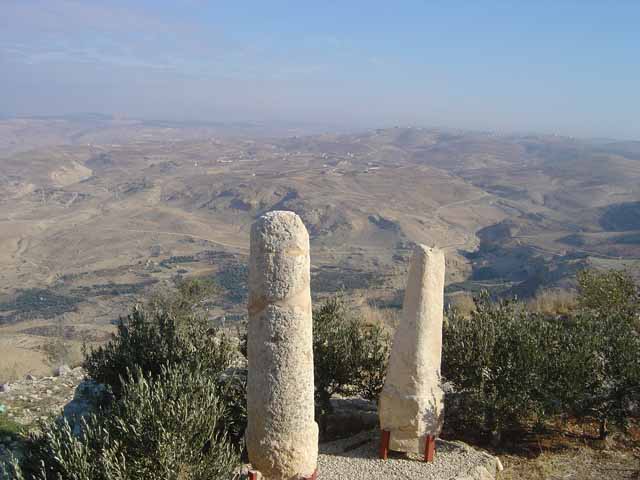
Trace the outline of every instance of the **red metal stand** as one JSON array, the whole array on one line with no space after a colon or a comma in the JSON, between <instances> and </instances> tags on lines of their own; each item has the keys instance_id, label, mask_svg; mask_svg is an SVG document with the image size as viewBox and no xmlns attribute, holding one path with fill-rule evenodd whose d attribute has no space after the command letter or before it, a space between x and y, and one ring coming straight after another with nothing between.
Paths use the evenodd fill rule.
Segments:
<instances>
[{"instance_id":1,"label":"red metal stand","mask_svg":"<svg viewBox=\"0 0 640 480\"><path fill-rule=\"evenodd\" d=\"M435 457L436 436L427 436L426 439L424 454L424 462L433 462ZM388 456L390 441L391 432L387 430L382 430L381 435L381 440L379 454L379 458L386 460Z\"/></svg>"},{"instance_id":2,"label":"red metal stand","mask_svg":"<svg viewBox=\"0 0 640 480\"><path fill-rule=\"evenodd\" d=\"M250 471L249 472L249 480L258 480L259 478L259 473L256 471L252 471L254 470Z\"/></svg>"},{"instance_id":3,"label":"red metal stand","mask_svg":"<svg viewBox=\"0 0 640 480\"><path fill-rule=\"evenodd\" d=\"M435 453L435 436L427 436L426 440L424 456L425 462L432 462L434 461Z\"/></svg>"},{"instance_id":4,"label":"red metal stand","mask_svg":"<svg viewBox=\"0 0 640 480\"><path fill-rule=\"evenodd\" d=\"M381 435L381 442L380 446L379 457L384 460L388 459L388 455L390 440L390 436L391 432L387 430L382 430Z\"/></svg>"}]
</instances>

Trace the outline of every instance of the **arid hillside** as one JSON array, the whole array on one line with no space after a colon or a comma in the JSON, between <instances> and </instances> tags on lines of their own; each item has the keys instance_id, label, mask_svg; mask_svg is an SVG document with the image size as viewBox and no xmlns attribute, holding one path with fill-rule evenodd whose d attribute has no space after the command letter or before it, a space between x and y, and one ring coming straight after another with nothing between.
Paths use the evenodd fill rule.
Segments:
<instances>
[{"instance_id":1,"label":"arid hillside","mask_svg":"<svg viewBox=\"0 0 640 480\"><path fill-rule=\"evenodd\" d=\"M294 210L303 218L312 237L313 292L317 297L341 290L359 291L363 299L384 306L398 306L410 244L417 242L446 247L448 296L485 289L527 297L543 287L564 286L575 271L585 266L632 267L640 262L640 143L577 140L563 137L517 136L412 128L395 128L344 135L271 136L256 127L176 125L84 117L76 119L1 120L0 124L0 347L34 353L62 331L72 341L100 341L113 320L144 292L183 276L208 276L219 283L219 297L211 304L211 316L231 320L244 313L246 262L250 224L259 214L272 209ZM36 368L46 368L41 353Z\"/></svg>"}]
</instances>

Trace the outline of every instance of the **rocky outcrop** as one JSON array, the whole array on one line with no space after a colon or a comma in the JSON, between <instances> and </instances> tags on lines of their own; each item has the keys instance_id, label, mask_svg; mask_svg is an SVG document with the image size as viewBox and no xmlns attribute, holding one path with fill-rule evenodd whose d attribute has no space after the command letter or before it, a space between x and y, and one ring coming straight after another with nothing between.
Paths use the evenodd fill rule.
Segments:
<instances>
[{"instance_id":1,"label":"rocky outcrop","mask_svg":"<svg viewBox=\"0 0 640 480\"><path fill-rule=\"evenodd\" d=\"M0 391L0 414L5 415L8 421L22 426L28 430L37 426L38 421L48 418L53 414L63 414L74 430L79 431L80 419L96 409L98 405L108 400L105 386L86 378L86 372L80 367L72 369L67 367L56 369L56 376L36 377L29 375L24 379L14 382L4 384ZM13 435L0 438L0 462L12 453L19 453L20 443Z\"/></svg>"}]
</instances>

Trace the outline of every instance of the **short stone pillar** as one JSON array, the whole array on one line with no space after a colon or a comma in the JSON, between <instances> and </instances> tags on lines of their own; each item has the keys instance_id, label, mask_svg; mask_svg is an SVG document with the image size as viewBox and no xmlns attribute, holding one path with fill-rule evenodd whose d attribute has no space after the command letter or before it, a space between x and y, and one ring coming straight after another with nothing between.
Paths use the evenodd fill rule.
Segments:
<instances>
[{"instance_id":1,"label":"short stone pillar","mask_svg":"<svg viewBox=\"0 0 640 480\"><path fill-rule=\"evenodd\" d=\"M260 471L266 480L289 480L312 477L316 471L318 448L318 427L314 419L314 375L312 333L312 310L310 290L310 264L308 232L300 218L294 212L272 211L262 216L253 224L251 232L249 273L248 374L247 395L248 421L246 436L249 459L254 469Z\"/></svg>"},{"instance_id":2,"label":"short stone pillar","mask_svg":"<svg viewBox=\"0 0 640 480\"><path fill-rule=\"evenodd\" d=\"M425 458L429 459L428 451L434 449L434 441L441 429L443 421L443 394L440 378L444 294L445 260L443 250L417 245L411 259L403 306L402 318L394 336L385 383L379 402L379 417L381 429L386 432L386 441L391 450L404 452L425 453Z\"/></svg>"}]
</instances>

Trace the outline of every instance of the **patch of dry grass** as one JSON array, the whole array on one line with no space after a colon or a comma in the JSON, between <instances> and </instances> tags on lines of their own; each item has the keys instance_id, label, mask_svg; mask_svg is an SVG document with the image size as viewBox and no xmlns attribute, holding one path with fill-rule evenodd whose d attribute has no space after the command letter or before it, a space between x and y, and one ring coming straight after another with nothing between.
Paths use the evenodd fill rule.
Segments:
<instances>
[{"instance_id":1,"label":"patch of dry grass","mask_svg":"<svg viewBox=\"0 0 640 480\"><path fill-rule=\"evenodd\" d=\"M505 469L499 476L500 480L640 480L640 423L635 419L630 422L626 432L616 431L605 441L598 439L598 422L578 422L574 421L562 422L555 426L550 424L548 429L539 433L530 432L523 436L515 436L492 453L499 457Z\"/></svg>"},{"instance_id":2,"label":"patch of dry grass","mask_svg":"<svg viewBox=\"0 0 640 480\"><path fill-rule=\"evenodd\" d=\"M386 308L384 309L373 306L367 301L362 299L355 308L357 313L366 324L373 325L377 325L382 327L389 332L393 332L395 329L398 323L400 312L396 310Z\"/></svg>"},{"instance_id":3,"label":"patch of dry grass","mask_svg":"<svg viewBox=\"0 0 640 480\"><path fill-rule=\"evenodd\" d=\"M524 430L513 430L504 435L500 444L491 447L489 438L475 435L472 431L467 430L455 431L448 429L446 422L443 438L460 440L483 449L500 459L504 469L498 476L499 480L640 480L640 419L631 419L627 429L623 432L618 430L612 432L606 441L598 439L598 421L563 419L558 418L556 422L549 422L542 431Z\"/></svg>"},{"instance_id":4,"label":"patch of dry grass","mask_svg":"<svg viewBox=\"0 0 640 480\"><path fill-rule=\"evenodd\" d=\"M448 304L451 308L455 308L460 314L468 318L472 312L476 309L474 300L472 294L468 292L459 292L448 298Z\"/></svg>"},{"instance_id":5,"label":"patch of dry grass","mask_svg":"<svg viewBox=\"0 0 640 480\"><path fill-rule=\"evenodd\" d=\"M27 373L38 377L51 375L55 367L65 364L73 368L80 365L83 359L82 342L77 340L63 341L54 337L46 337L18 334L9 334L4 331L5 335L0 337L0 383L6 382L10 383L23 378Z\"/></svg>"},{"instance_id":6,"label":"patch of dry grass","mask_svg":"<svg viewBox=\"0 0 640 480\"><path fill-rule=\"evenodd\" d=\"M561 289L546 289L541 291L532 299L527 304L529 311L552 315L564 315L569 313L577 307L577 296L575 292Z\"/></svg>"},{"instance_id":7,"label":"patch of dry grass","mask_svg":"<svg viewBox=\"0 0 640 480\"><path fill-rule=\"evenodd\" d=\"M18 379L19 377L18 373L19 369L19 365L15 362L12 363L6 362L4 363L0 363L0 383L10 383Z\"/></svg>"},{"instance_id":8,"label":"patch of dry grass","mask_svg":"<svg viewBox=\"0 0 640 480\"><path fill-rule=\"evenodd\" d=\"M600 451L587 447L583 447L565 452L543 452L538 457L531 459L512 456L500 456L505 468L498 478L501 480L606 480L628 480L640 478L640 461L632 452L614 450Z\"/></svg>"},{"instance_id":9,"label":"patch of dry grass","mask_svg":"<svg viewBox=\"0 0 640 480\"><path fill-rule=\"evenodd\" d=\"M48 363L53 369L61 365L66 365L74 368L82 364L84 357L82 350L82 343L75 341L67 341L58 337L48 339L43 345L42 349L46 357Z\"/></svg>"},{"instance_id":10,"label":"patch of dry grass","mask_svg":"<svg viewBox=\"0 0 640 480\"><path fill-rule=\"evenodd\" d=\"M34 349L27 348L23 348L9 344L10 339L2 339L6 341L0 342L0 351L2 351L2 355L0 355L0 383L5 382L12 382L24 377L27 374L32 374L38 376L47 375L51 372L51 368L48 364L44 354Z\"/></svg>"}]
</instances>

